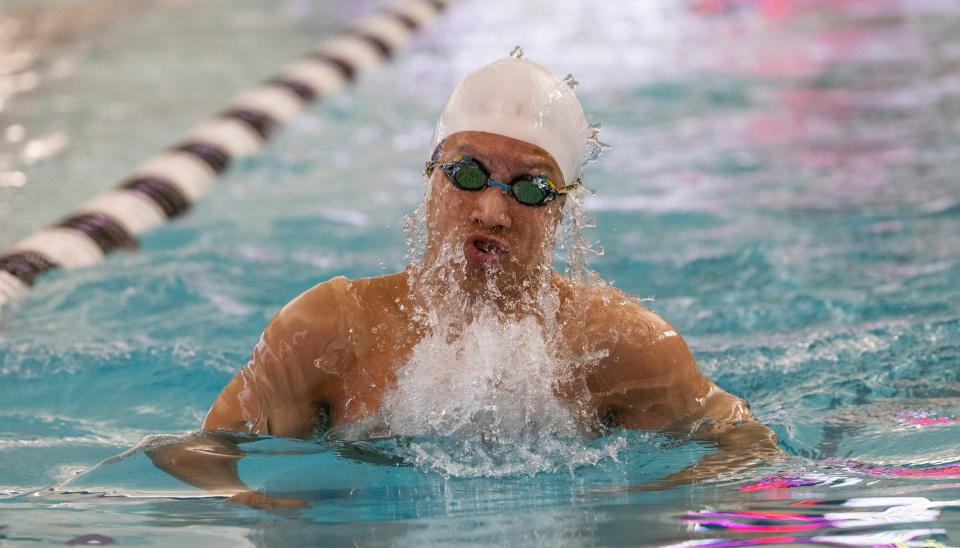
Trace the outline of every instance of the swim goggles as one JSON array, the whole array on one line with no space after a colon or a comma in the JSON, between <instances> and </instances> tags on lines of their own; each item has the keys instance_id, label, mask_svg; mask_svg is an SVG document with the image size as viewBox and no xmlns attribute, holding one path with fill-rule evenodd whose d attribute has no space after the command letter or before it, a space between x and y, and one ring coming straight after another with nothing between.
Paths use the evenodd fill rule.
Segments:
<instances>
[{"instance_id":1,"label":"swim goggles","mask_svg":"<svg viewBox=\"0 0 960 548\"><path fill-rule=\"evenodd\" d=\"M442 163L435 160L428 161L425 168L425 175L429 175L437 167L443 170L449 180L458 188L469 191L478 191L490 186L500 188L509 192L520 203L529 206L541 206L551 201L559 195L563 195L569 192L580 184L579 178L559 190L548 176L527 174L516 177L509 183L503 183L490 178L489 173L479 161L469 156L457 155L452 162Z\"/></svg>"}]
</instances>

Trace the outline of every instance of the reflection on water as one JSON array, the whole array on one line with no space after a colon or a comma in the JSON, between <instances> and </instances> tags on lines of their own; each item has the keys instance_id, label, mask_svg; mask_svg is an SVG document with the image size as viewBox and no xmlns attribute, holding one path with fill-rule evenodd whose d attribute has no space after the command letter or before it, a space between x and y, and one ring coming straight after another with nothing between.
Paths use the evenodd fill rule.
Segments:
<instances>
[{"instance_id":1,"label":"reflection on water","mask_svg":"<svg viewBox=\"0 0 960 548\"><path fill-rule=\"evenodd\" d=\"M695 532L722 531L733 533L755 533L767 536L740 539L718 538L701 541L687 541L672 546L702 546L723 547L797 543L821 545L866 546L946 546L938 540L946 539L946 530L942 528L911 528L862 533L864 529L873 528L890 529L891 525L909 524L910 527L936 521L942 510L960 506L960 500L934 501L921 497L874 497L832 501L810 500L797 500L790 505L798 508L794 512L772 511L744 511L740 512L702 511L688 514L685 519ZM835 532L822 531L829 528Z\"/></svg>"},{"instance_id":2,"label":"reflection on water","mask_svg":"<svg viewBox=\"0 0 960 548\"><path fill-rule=\"evenodd\" d=\"M21 307L0 318L0 512L0 541L65 543L91 534L120 543L295 546L329 538L331 545L712 545L798 544L939 546L959 544L960 380L960 286L960 199L955 181L960 8L954 1L700 0L683 2L589 3L462 3L442 26L396 64L298 121L266 153L235 166L216 200L199 205L196 214L149 236L137 255L116 256L102 267L50 276ZM573 469L497 478L450 478L389 459L391 439L358 446L279 440L251 441L240 471L256 487L303 494L312 507L295 514L270 514L223 504L158 472L140 452L76 475L152 433L192 431L278 306L305 288L334 274L371 275L401 267L406 246L398 228L421 195L420 163L436 113L459 74L502 54L520 34L529 55L576 75L586 111L614 148L586 170L586 185L598 191L584 203L599 225L591 235L607 252L591 259L596 270L667 318L687 337L702 366L721 386L749 400L758 416L776 430L792 462L704 484L654 492L625 489L680 469L710 449L624 434L627 444L616 456ZM312 43L321 27L302 26L287 43L269 24L292 23L250 3L204 3L202 9L232 13L192 40L169 40L169 20L190 2L158 6L124 33L112 26L75 51L65 42L24 66L40 79L4 105L0 173L0 240L8 244L34 227L38 214L21 201L45 192L49 219L97 192L223 101L220 96L273 72L273 65ZM335 19L311 2L289 2L315 23ZM72 86L57 83L61 54L72 63ZM115 72L140 79L135 87L109 78ZM166 55L155 46L168 41L185 48ZM273 36L278 49L266 51L257 36ZM236 66L237 51L249 55L250 71ZM28 494L58 482L58 490Z\"/></svg>"}]
</instances>

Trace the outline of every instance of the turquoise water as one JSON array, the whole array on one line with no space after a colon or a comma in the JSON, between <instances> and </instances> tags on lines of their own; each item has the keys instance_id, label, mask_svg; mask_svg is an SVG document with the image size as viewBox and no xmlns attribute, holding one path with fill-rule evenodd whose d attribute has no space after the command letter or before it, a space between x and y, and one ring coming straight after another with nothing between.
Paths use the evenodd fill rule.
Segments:
<instances>
[{"instance_id":1,"label":"turquoise water","mask_svg":"<svg viewBox=\"0 0 960 548\"><path fill-rule=\"evenodd\" d=\"M413 48L350 91L305 113L258 155L234 164L218 189L186 217L145 236L138 252L113 256L102 266L44 276L26 300L0 314L0 543L60 544L101 534L121 545L574 545L666 545L695 541L727 546L764 543L841 545L960 544L960 308L960 193L956 131L960 86L960 10L953 1L639 2L634 6L563 2L463 2L416 40ZM395 271L405 264L403 218L422 197L420 170L434 120L447 93L465 71L508 52L518 42L531 57L579 79L578 95L614 149L585 172L587 185L597 191L586 204L598 227L589 234L606 251L590 263L604 278L647 302L685 335L701 366L720 386L750 401L758 417L776 431L793 461L704 484L654 492L629 489L683 467L711 449L645 432L615 432L627 443L615 457L529 476L453 477L391 461L417 439L359 443L250 439L240 472L249 484L309 499L306 510L271 513L224 504L155 470L135 446L147 435L178 435L196 428L216 394L242 364L270 316L295 294L334 275L366 276ZM5 247L102 190L244 88L376 3L281 2L269 9L251 1L145 2L140 8L77 14L83 1L12 2L6 19L55 21L5 44L5 54L30 46L29 60L1 65L24 89L5 87L0 174L0 247Z\"/></svg>"}]
</instances>

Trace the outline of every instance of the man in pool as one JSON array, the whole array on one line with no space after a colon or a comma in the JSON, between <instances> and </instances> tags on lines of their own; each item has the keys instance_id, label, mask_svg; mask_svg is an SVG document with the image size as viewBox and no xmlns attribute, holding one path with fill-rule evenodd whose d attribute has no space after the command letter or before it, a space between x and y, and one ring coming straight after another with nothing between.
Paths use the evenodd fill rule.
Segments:
<instances>
[{"instance_id":1,"label":"man in pool","mask_svg":"<svg viewBox=\"0 0 960 548\"><path fill-rule=\"evenodd\" d=\"M522 378L519 383L543 383L587 434L605 433L611 427L666 430L715 443L718 450L694 465L663 480L661 486L709 478L780 456L774 433L755 420L746 403L716 386L699 371L685 341L666 321L611 286L553 273L552 256L565 201L578 190L589 130L572 86L528 59L511 57L490 64L467 76L454 90L438 122L431 161L427 165L428 189L424 200L425 234L421 258L404 272L353 281L338 277L311 288L281 309L266 329L249 362L224 388L203 422L202 429L308 439L327 428L362 422L396 408L398 375L429 340L454 346L470 332L513 323L525 331L519 342L535 339L557 366L547 376ZM303 503L251 491L237 477L236 462L243 452L213 436L199 436L192 443L163 445L148 452L155 463L183 481L232 496L229 500L255 506L297 506ZM416 411L431 416L447 412L425 405ZM449 382L419 392L450 390ZM455 368L444 377L449 381L460 374ZM450 361L465 352L461 345Z\"/></svg>"}]
</instances>

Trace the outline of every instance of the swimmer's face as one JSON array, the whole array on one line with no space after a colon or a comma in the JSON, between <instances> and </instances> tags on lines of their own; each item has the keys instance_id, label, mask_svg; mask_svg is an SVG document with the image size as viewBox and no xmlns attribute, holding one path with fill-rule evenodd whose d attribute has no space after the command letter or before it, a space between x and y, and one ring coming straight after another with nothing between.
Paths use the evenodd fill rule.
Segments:
<instances>
[{"instance_id":1,"label":"swimmer's face","mask_svg":"<svg viewBox=\"0 0 960 548\"><path fill-rule=\"evenodd\" d=\"M561 215L563 197L559 197L541 206L532 207L520 203L503 188L489 187L476 191L462 190L453 185L441 169L434 169L431 175L431 191L427 199L427 238L426 261L437 261L441 246L447 243L452 251L462 250L469 271L512 273L517 280L534 270L550 266L556 227ZM494 180L509 183L522 174L546 175L560 187L564 184L561 172L553 157L538 146L504 136L482 132L466 131L451 135L444 142L438 158L440 162L450 162L458 155L469 156L480 162Z\"/></svg>"}]
</instances>

